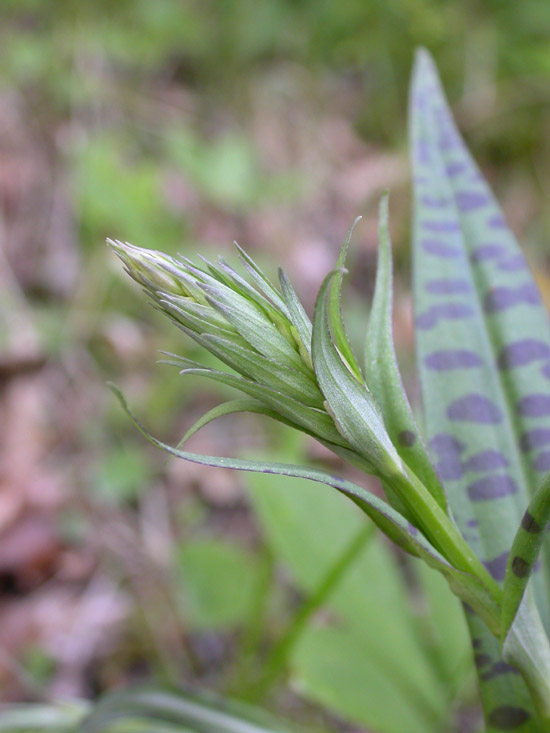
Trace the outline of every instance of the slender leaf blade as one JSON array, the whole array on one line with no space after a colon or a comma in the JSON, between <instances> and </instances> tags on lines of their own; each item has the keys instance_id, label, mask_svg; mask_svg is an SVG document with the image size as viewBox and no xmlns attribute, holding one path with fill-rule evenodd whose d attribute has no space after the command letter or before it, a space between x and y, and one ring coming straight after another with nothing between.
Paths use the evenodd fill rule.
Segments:
<instances>
[{"instance_id":1,"label":"slender leaf blade","mask_svg":"<svg viewBox=\"0 0 550 733\"><path fill-rule=\"evenodd\" d=\"M430 491L441 507L446 510L447 502L439 480L428 455L421 435L413 415L404 389L394 348L392 324L392 265L391 244L388 227L388 197L386 193L380 202L379 215L379 240L377 269L374 296L366 332L365 347L365 375L367 383L381 408L388 432L401 457Z\"/></svg>"}]
</instances>

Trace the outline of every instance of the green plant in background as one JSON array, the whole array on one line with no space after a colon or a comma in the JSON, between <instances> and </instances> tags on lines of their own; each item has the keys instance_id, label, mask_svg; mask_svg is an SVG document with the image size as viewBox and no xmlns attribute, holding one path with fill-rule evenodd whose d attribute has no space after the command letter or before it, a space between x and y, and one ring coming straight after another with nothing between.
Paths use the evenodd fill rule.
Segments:
<instances>
[{"instance_id":1,"label":"green plant in background","mask_svg":"<svg viewBox=\"0 0 550 733\"><path fill-rule=\"evenodd\" d=\"M184 439L215 418L242 410L262 413L313 436L345 460L382 480L387 503L351 482L309 467L201 456L166 446L143 431L153 443L176 456L210 465L305 478L330 485L351 498L391 540L444 575L455 593L465 602L480 674L480 688L488 729L550 730L550 651L538 610L548 619L544 556L533 582L538 605L525 590L537 558L548 513L548 483L539 474L548 468L546 451L532 458L531 451L548 443L544 423L550 413L548 378L550 339L538 294L497 206L457 134L428 56L419 54L411 95L411 128L415 185L415 260L416 330L427 427L433 458L427 452L401 385L391 334L391 261L386 198L381 203L376 289L367 329L364 365L361 369L347 338L341 317L340 298L347 244L319 290L312 324L282 270L278 290L242 250L241 256L248 280L223 261L198 268L189 262L117 242L111 243L132 277L143 285L154 302L185 332L241 375L204 368L183 358L170 358L185 373L197 374L239 388L249 398L231 401L209 412L190 429Z\"/></svg>"},{"instance_id":2,"label":"green plant in background","mask_svg":"<svg viewBox=\"0 0 550 733\"><path fill-rule=\"evenodd\" d=\"M247 396L211 409L185 434L183 442L215 418L243 411L260 413L312 436L350 464L381 479L387 502L362 487L324 471L301 465L202 456L165 445L138 426L151 442L171 454L198 463L326 483L351 499L396 545L442 574L455 594L464 602L475 657L487 730L550 731L550 649L542 620L548 625L548 561L541 547L550 512L549 452L545 448L550 442L550 336L537 291L498 208L454 127L429 57L419 53L411 92L411 135L415 189L414 255L417 346L429 452L404 394L394 352L391 325L391 259L386 196L380 206L379 251L375 292L366 335L365 356L361 365L347 339L339 305L349 236L335 267L320 287L311 323L283 271L277 288L241 249L244 275L221 260L198 267L187 260L111 241L131 276L144 287L152 301L182 330L235 371L219 371L171 354L166 358L184 373L202 376L240 390ZM276 723L251 721L238 710L221 713L217 703L161 693L135 693L100 703L83 724L84 731L108 730L113 720L155 721L156 730L212 730L259 731L290 730ZM354 637L347 632L327 638L313 637L313 643L345 649ZM361 549L369 534L361 531L348 547ZM396 666L388 676L400 688L403 670ZM438 731L446 723L435 713L430 728ZM426 729L429 714L413 729ZM368 572L357 581L369 588ZM402 668L410 662L403 646ZM400 730L380 722L380 730ZM384 561L378 557L372 572Z\"/></svg>"}]
</instances>

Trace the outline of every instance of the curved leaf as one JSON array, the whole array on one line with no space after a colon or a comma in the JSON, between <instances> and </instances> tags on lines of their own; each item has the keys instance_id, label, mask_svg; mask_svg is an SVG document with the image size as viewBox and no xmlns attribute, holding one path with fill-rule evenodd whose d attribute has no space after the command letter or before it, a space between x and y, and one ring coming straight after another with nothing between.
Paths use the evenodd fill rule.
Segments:
<instances>
[{"instance_id":1,"label":"curved leaf","mask_svg":"<svg viewBox=\"0 0 550 733\"><path fill-rule=\"evenodd\" d=\"M447 504L445 495L427 452L421 435L411 410L403 385L394 349L392 325L392 266L391 243L388 228L388 197L386 193L381 200L379 209L378 248L378 257L374 296L367 326L365 345L365 375L368 386L381 408L387 430L400 456L428 489L442 508L446 510Z\"/></svg>"}]
</instances>

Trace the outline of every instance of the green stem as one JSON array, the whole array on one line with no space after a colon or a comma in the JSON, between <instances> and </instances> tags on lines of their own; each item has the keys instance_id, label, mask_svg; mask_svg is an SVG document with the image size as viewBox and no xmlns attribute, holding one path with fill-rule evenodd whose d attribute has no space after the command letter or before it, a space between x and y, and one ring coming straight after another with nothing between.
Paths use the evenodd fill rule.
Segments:
<instances>
[{"instance_id":1,"label":"green stem","mask_svg":"<svg viewBox=\"0 0 550 733\"><path fill-rule=\"evenodd\" d=\"M292 618L284 634L271 651L265 662L262 675L247 695L248 700L257 701L265 697L270 688L282 673L292 650L308 621L315 612L325 601L334 589L349 566L364 548L374 532L374 525L369 521L356 535L323 577L315 590L298 609Z\"/></svg>"},{"instance_id":2,"label":"green stem","mask_svg":"<svg viewBox=\"0 0 550 733\"><path fill-rule=\"evenodd\" d=\"M529 588L502 647L504 659L519 670L528 688L540 721L541 729L544 733L550 733L550 644L531 594Z\"/></svg>"},{"instance_id":3,"label":"green stem","mask_svg":"<svg viewBox=\"0 0 550 733\"><path fill-rule=\"evenodd\" d=\"M414 473L406 468L406 474L396 473L387 479L395 488L400 498L416 521L418 526L436 549L456 568L476 576L483 584L495 601L495 608L500 608L502 596L502 591L464 539L457 527ZM497 634L500 626L500 619L495 612L488 614L495 617L492 626L493 633Z\"/></svg>"}]
</instances>

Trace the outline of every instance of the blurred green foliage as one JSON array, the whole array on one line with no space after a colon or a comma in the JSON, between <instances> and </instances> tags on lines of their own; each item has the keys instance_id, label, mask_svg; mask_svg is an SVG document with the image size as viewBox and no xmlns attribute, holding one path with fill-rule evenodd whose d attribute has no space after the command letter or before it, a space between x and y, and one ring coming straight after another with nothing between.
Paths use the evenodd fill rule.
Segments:
<instances>
[{"instance_id":1,"label":"blurred green foliage","mask_svg":"<svg viewBox=\"0 0 550 733\"><path fill-rule=\"evenodd\" d=\"M319 182L308 163L274 166L256 130L257 100L277 89L290 109L291 126L300 126L300 106L311 104L321 118L338 107L366 143L383 152L404 145L408 78L415 46L426 45L434 55L449 93L483 164L495 170L496 186L532 212L550 188L550 172L542 163L550 150L550 4L545 0L488 0L483 4L458 0L64 0L3 0L0 6L0 95L19 109L33 141L46 150L48 186L60 174L65 180L79 271L70 293L58 299L30 289L25 293L31 316L50 357L69 373L75 360L86 365L78 389L93 386L88 408L73 437L88 459L84 478L79 465L75 473L89 502L107 511L135 511L161 472L162 458L147 452L103 387L108 378L126 381L127 394L154 432L175 443L194 419L185 415L213 398L198 379L183 383L174 372L153 363L156 349L171 351L193 358L194 346L143 304L141 295L124 279L103 244L106 235L172 253L211 255L221 242L257 231L250 221L268 208L292 207L310 221L320 217L303 199ZM452 702L470 703L471 667L463 620L454 598L434 575L415 565L401 567L387 546L376 539L357 557L321 609L314 609L295 645L284 651L282 670L298 690L349 720L387 730L439 730L449 722ZM236 663L225 660L214 681L240 697L253 697L256 677L294 619L291 599L309 599L362 520L354 510L331 492L297 481L277 485L267 476L245 478L263 536L249 547L210 528L212 507L199 495L175 498L175 517L186 519L167 562L183 633L228 633L237 638ZM281 441L279 429L269 425L264 433L238 425L213 436L250 458L256 447L244 443ZM45 680L51 673L49 656L33 646L23 664L35 681ZM540 212L529 223L528 237L541 242L550 232L550 211ZM263 552L285 572L264 578L259 554ZM258 252L259 261L278 265L282 253ZM302 448L289 440L280 452L286 460ZM363 330L362 312L356 311L351 331ZM338 224L324 236L329 240L343 238ZM85 531L76 520L79 543ZM330 218L332 201L322 200Z\"/></svg>"}]
</instances>

